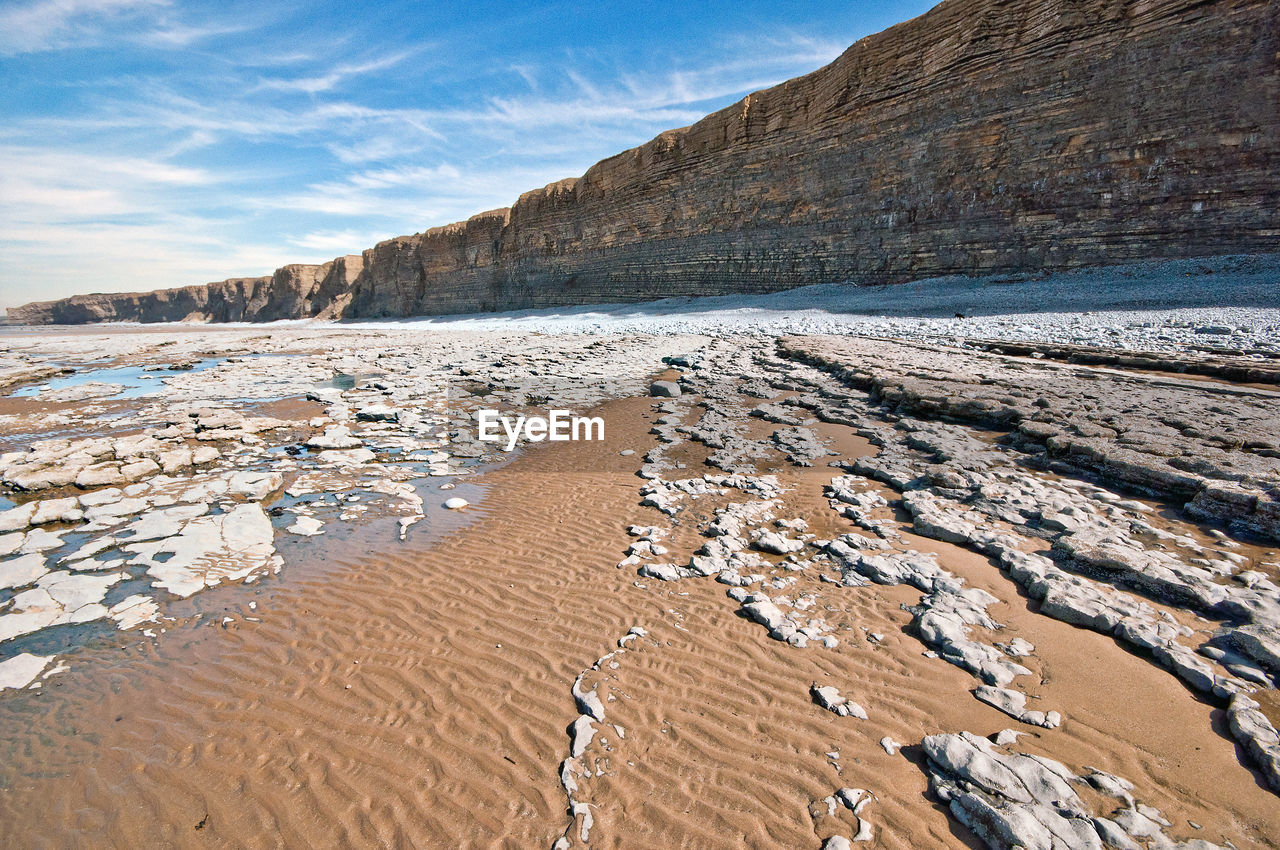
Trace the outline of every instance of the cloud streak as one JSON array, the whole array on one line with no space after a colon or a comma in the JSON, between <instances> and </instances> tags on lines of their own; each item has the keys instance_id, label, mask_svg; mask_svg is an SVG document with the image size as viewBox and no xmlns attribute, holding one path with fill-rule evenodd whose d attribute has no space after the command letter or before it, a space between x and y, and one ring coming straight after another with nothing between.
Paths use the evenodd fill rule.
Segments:
<instances>
[{"instance_id":1,"label":"cloud streak","mask_svg":"<svg viewBox=\"0 0 1280 850\"><path fill-rule=\"evenodd\" d=\"M316 76L292 78L271 78L262 80L258 85L258 89L274 89L280 91L294 91L310 94L315 94L332 90L348 79L388 69L397 65L420 50L411 50L378 59L356 64L339 64L325 73Z\"/></svg>"},{"instance_id":2,"label":"cloud streak","mask_svg":"<svg viewBox=\"0 0 1280 850\"><path fill-rule=\"evenodd\" d=\"M104 25L115 19L134 16L167 6L170 0L38 0L0 10L0 54L9 56L95 42L101 37Z\"/></svg>"}]
</instances>

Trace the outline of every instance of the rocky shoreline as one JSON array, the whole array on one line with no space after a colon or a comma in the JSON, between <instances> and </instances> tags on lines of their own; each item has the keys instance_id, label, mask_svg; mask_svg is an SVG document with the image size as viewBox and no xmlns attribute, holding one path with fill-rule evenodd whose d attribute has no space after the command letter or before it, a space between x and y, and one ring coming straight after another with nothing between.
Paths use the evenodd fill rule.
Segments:
<instances>
[{"instance_id":1,"label":"rocky shoreline","mask_svg":"<svg viewBox=\"0 0 1280 850\"><path fill-rule=\"evenodd\" d=\"M1280 524L1280 429L1268 361L1245 350L1147 352L1023 343L728 332L700 319L701 333L614 333L567 325L551 333L399 325L29 336L7 339L0 475L13 506L0 512L0 710L10 711L13 754L0 794L9 839L31 834L19 803L25 793L69 794L83 779L69 764L55 781L34 779L35 706L59 706L100 675L103 653L164 652L206 622L270 659L272 621L293 622L291 609L255 602L239 614L177 614L182 605L287 587L352 528L385 541L362 579L362 605L342 603L357 590L338 574L297 590L298 606L324 605L338 635L347 616L401 631L404 645L433 646L439 621L448 643L429 651L440 677L419 684L450 732L452 681L481 675L473 629L580 627L589 656L508 636L487 642L486 654L549 652L524 685L560 694L522 712L478 725L469 737L527 739L530 764L528 823L464 827L475 840L518 834L558 849L611 841L670 842L681 828L704 845L736 846L733 829L829 848L977 842L992 847L1278 846L1275 794L1280 793ZM611 411L606 445L524 445L513 460L474 436L477 409ZM751 714L757 753L806 776L800 788L767 771L698 767L711 744L642 694L653 689L685 710ZM551 522L503 539L490 537L487 500L538 499L541 492L575 506L558 521L586 525L566 538ZM781 797L733 796L732 813L649 785L669 769L705 782L782 782ZM448 781L436 780L362 828L388 837L431 808L465 805ZM1137 744L1106 724L1139 724L1156 692L1204 719ZM1131 715L1099 717L1083 692L1058 683L1144 666L1153 672L1110 683L1129 700ZM379 596L380 564L400 547L449 564L431 583L408 579ZM513 563L509 591L469 563L448 558L483 543ZM1227 772L1204 781L1191 766L1152 769L1189 740ZM869 686L886 671L927 682L935 708L921 712L918 693ZM693 660L714 673L716 697L662 671ZM369 691L371 717L403 705L386 683ZM555 598L600 593L598 610L557 611ZM718 840L677 810L684 804L723 826ZM160 665L146 679L181 689L182 668ZM498 764L460 779L482 799ZM305 656L326 671L336 662L337 645ZM241 844L262 837L223 825L222 838ZM236 709L251 727L263 695ZM506 480L501 498L467 483ZM792 731L770 730L770 710L783 712ZM150 816L166 824L177 815L154 800ZM358 759L325 767L337 782ZM111 817L115 836L129 835L132 821ZM464 758L488 764L493 752L481 748ZM1076 639L1093 653L1068 662ZM423 619L394 612L407 599ZM296 734L323 735L313 718ZM289 736L257 743L273 753Z\"/></svg>"}]
</instances>

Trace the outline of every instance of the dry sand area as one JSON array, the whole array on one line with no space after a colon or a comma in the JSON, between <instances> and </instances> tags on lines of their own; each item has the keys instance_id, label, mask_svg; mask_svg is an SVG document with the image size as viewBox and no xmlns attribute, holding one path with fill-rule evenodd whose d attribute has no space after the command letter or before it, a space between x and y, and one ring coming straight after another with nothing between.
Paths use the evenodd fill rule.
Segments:
<instances>
[{"instance_id":1,"label":"dry sand area","mask_svg":"<svg viewBox=\"0 0 1280 850\"><path fill-rule=\"evenodd\" d=\"M0 844L9 847L174 847L1059 848L1280 847L1280 425L1275 360L1222 349L1150 355L1007 344L964 348L848 335L520 333L399 324L370 329L320 325L21 333L3 337L0 476L9 502L0 524ZM480 408L531 413L559 407L605 420L604 441L523 443L513 454L474 438Z\"/></svg>"}]
</instances>

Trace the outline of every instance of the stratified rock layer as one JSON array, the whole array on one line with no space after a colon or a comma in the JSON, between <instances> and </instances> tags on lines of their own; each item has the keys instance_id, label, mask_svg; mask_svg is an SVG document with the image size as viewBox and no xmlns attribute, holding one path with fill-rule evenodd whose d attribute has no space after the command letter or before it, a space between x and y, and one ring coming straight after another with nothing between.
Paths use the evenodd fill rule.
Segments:
<instances>
[{"instance_id":1,"label":"stratified rock layer","mask_svg":"<svg viewBox=\"0 0 1280 850\"><path fill-rule=\"evenodd\" d=\"M1183 257L1270 250L1280 229L1280 71L1275 60L1280 42L1273 4L1265 0L1138 2L1131 0L951 0L918 18L862 40L820 71L781 84L593 166L585 175L523 194L514 206L388 242L321 266L285 266L273 275L147 294L85 296L11 309L11 319L32 323L105 321L240 320L440 314L695 295L769 291L822 282L888 283L937 275L1052 270L1161 257Z\"/></svg>"}]
</instances>

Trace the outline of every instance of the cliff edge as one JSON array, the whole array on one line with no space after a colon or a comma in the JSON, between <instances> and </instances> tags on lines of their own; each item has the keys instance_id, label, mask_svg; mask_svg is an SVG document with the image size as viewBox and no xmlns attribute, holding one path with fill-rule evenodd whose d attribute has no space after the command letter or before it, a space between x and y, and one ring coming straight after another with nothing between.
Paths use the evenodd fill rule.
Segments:
<instances>
[{"instance_id":1,"label":"cliff edge","mask_svg":"<svg viewBox=\"0 0 1280 850\"><path fill-rule=\"evenodd\" d=\"M513 205L318 265L286 265L272 275L148 293L87 295L10 309L10 321L38 324L104 321L259 321L306 317L347 318L443 314L775 290L822 282L887 283L938 275L1056 270L1147 259L1274 251L1280 231L1280 27L1273 0L948 0L920 17L859 41L827 67L769 89L593 166L584 175L523 194Z\"/></svg>"}]
</instances>

